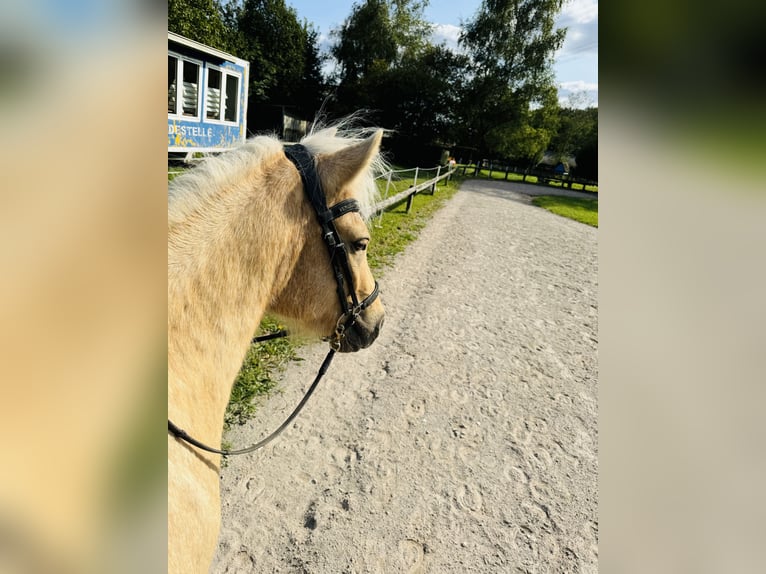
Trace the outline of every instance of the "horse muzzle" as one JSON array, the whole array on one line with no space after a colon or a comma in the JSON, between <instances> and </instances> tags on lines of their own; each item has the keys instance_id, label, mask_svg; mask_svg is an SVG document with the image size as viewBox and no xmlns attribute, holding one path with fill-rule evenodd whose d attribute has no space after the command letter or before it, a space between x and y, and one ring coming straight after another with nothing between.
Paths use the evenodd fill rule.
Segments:
<instances>
[{"instance_id":1,"label":"horse muzzle","mask_svg":"<svg viewBox=\"0 0 766 574\"><path fill-rule=\"evenodd\" d=\"M382 317L371 325L360 316L354 323L345 330L343 338L340 343L339 351L344 353L355 352L370 346L377 338L385 319Z\"/></svg>"}]
</instances>

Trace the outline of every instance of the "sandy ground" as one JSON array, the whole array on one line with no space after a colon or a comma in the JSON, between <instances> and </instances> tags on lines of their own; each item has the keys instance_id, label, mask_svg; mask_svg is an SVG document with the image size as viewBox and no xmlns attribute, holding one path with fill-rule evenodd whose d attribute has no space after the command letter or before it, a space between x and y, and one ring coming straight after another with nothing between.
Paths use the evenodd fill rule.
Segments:
<instances>
[{"instance_id":1,"label":"sandy ground","mask_svg":"<svg viewBox=\"0 0 766 574\"><path fill-rule=\"evenodd\" d=\"M351 355L338 355L328 374L295 424L260 453L232 458L222 474L223 523L218 552L210 571L214 574L256 572L337 573L596 572L598 556L597 303L597 229L531 207L528 192L539 188L516 183L468 181L380 280L387 316L382 335L370 349ZM291 365L284 375L284 392L269 400L257 419L227 435L234 447L249 444L278 425L310 383L326 351L325 345L301 349L305 361Z\"/></svg>"}]
</instances>

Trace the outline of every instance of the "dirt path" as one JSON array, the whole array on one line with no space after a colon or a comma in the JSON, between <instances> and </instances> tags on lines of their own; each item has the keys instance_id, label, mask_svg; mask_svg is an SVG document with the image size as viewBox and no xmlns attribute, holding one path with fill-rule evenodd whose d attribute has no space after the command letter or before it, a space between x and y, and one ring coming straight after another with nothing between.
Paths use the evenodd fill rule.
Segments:
<instances>
[{"instance_id":1,"label":"dirt path","mask_svg":"<svg viewBox=\"0 0 766 574\"><path fill-rule=\"evenodd\" d=\"M382 335L371 348L354 355L340 355L296 424L261 453L232 459L222 473L223 527L212 573L278 572L337 573L596 572L598 528L597 339L597 230L533 207L517 183L468 181L380 281L387 315ZM284 393L269 401L261 417L227 436L234 445L244 444L279 425L286 409L295 404L312 379L327 349L318 345L304 350L305 361L291 366L285 374Z\"/></svg>"}]
</instances>

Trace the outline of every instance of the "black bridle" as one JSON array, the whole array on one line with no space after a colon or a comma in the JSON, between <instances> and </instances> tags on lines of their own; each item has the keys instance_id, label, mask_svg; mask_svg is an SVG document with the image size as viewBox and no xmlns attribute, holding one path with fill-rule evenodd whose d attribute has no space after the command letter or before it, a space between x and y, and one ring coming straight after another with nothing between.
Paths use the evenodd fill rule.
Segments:
<instances>
[{"instance_id":1,"label":"black bridle","mask_svg":"<svg viewBox=\"0 0 766 574\"><path fill-rule=\"evenodd\" d=\"M288 145L284 149L286 155L298 169L306 194L316 214L317 220L321 227L322 238L328 250L336 282L342 313L337 322L335 332L329 339L331 348L339 351L346 330L354 324L361 313L375 301L379 294L379 287L377 281L371 294L359 303L355 290L346 247L335 228L333 221L350 212L360 212L359 202L354 199L343 200L329 208L316 169L313 158L308 150L302 144ZM350 295L351 303L347 300Z\"/></svg>"},{"instance_id":2,"label":"black bridle","mask_svg":"<svg viewBox=\"0 0 766 574\"><path fill-rule=\"evenodd\" d=\"M317 220L321 227L322 239L327 247L337 287L342 313L337 322L333 335L325 339L330 345L330 349L310 387L295 409L275 431L254 445L240 450L222 450L211 447L195 439L168 419L168 431L177 438L208 452L224 455L234 455L250 453L263 447L279 435L294 419L302 409L329 367L336 352L340 349L348 329L352 327L362 312L374 302L379 295L379 286L376 280L372 293L360 302L356 294L346 247L332 221L350 212L360 212L359 202L354 199L346 199L328 208L326 200L312 155L302 144L284 146L284 153L297 168L306 194L316 214ZM253 343L286 336L286 330L254 338Z\"/></svg>"}]
</instances>

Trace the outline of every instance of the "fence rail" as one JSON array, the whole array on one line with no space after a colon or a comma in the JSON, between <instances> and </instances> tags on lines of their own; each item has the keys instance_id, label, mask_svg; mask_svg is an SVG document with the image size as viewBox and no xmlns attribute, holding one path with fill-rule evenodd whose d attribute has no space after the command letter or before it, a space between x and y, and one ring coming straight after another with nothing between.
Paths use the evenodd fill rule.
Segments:
<instances>
[{"instance_id":1,"label":"fence rail","mask_svg":"<svg viewBox=\"0 0 766 574\"><path fill-rule=\"evenodd\" d=\"M580 185L583 192L597 193L599 182L567 174L558 174L547 170L523 168L509 164L489 162L485 161L478 164L461 164L458 169L462 170L462 175L467 175L472 171L474 176L483 177L485 172L487 178L494 179L498 178L492 174L504 174L504 179L508 181L509 175L522 176L522 181L526 183L552 184L563 188L574 189L573 184ZM590 186L594 190L587 190Z\"/></svg>"},{"instance_id":2,"label":"fence rail","mask_svg":"<svg viewBox=\"0 0 766 574\"><path fill-rule=\"evenodd\" d=\"M375 205L373 214L379 213L407 199L407 212L409 212L415 195L419 192L429 188L432 194L437 183L442 180L450 177L457 170L454 168L450 169L448 166L439 166L432 168L417 168L406 170L390 171L376 178L381 179L386 178L387 181L383 199ZM414 171L414 176L413 183L409 187L390 196L388 194L392 184L392 178L394 174ZM424 182L417 184L418 176L427 171L436 171L436 175L432 178ZM446 170L443 174L441 170Z\"/></svg>"}]
</instances>

